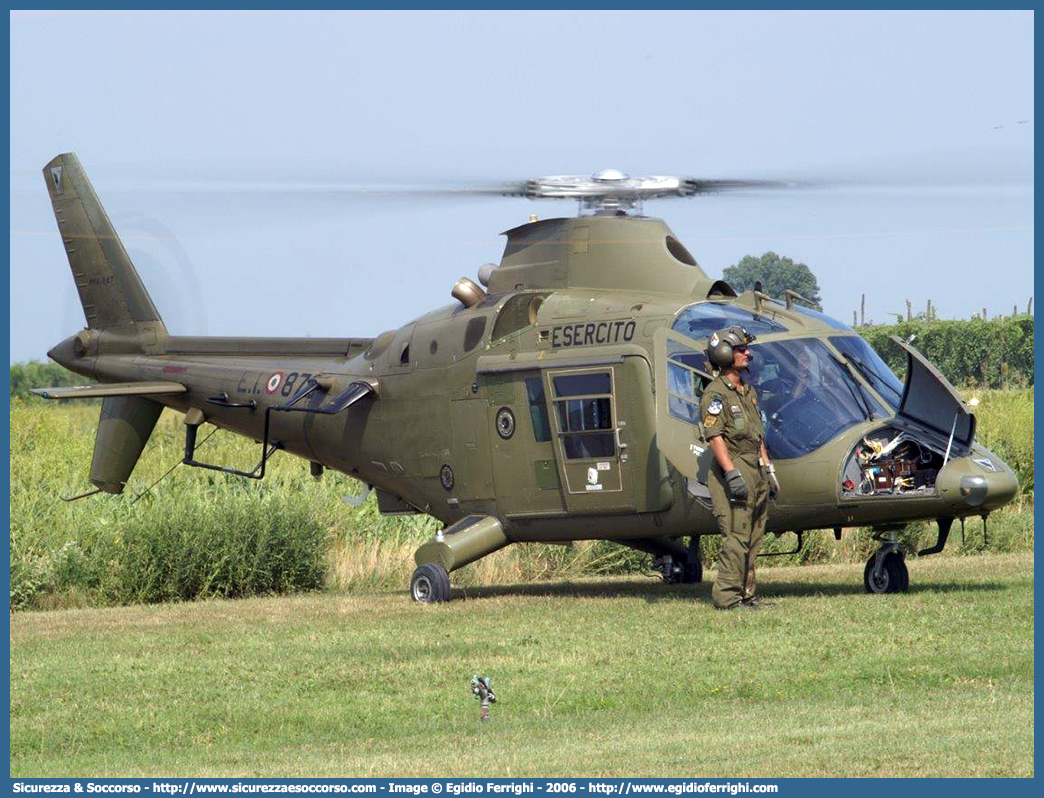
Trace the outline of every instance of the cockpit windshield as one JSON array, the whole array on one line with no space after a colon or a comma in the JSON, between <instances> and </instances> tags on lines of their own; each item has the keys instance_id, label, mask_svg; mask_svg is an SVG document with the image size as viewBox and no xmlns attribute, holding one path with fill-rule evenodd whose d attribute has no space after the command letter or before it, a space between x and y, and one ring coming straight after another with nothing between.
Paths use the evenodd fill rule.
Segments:
<instances>
[{"instance_id":1,"label":"cockpit windshield","mask_svg":"<svg viewBox=\"0 0 1044 798\"><path fill-rule=\"evenodd\" d=\"M802 305L794 305L793 310L824 323L835 329L852 332L851 328L843 323L825 314Z\"/></svg>"},{"instance_id":2,"label":"cockpit windshield","mask_svg":"<svg viewBox=\"0 0 1044 798\"><path fill-rule=\"evenodd\" d=\"M796 458L812 452L848 428L867 420L892 418L903 387L864 340L856 335L830 337L840 354L831 350L823 340L815 337L754 343L749 347L754 356L746 379L755 386L766 432L766 442L772 459ZM758 336L784 332L788 329L773 319L732 305L707 301L682 309L671 328L693 341L692 346L669 337L667 343L668 411L671 416L694 425L698 423L698 402L709 376L705 370L710 368L702 345L715 330L737 323ZM848 330L842 324L811 310L806 313L836 328ZM856 374L861 375L891 407L886 409Z\"/></svg>"},{"instance_id":3,"label":"cockpit windshield","mask_svg":"<svg viewBox=\"0 0 1044 798\"><path fill-rule=\"evenodd\" d=\"M684 309L678 316L673 325L674 330L690 338L697 340L706 339L714 332L737 323L753 335L764 335L788 331L786 327L763 314L756 314L734 305L707 301L694 304Z\"/></svg>"},{"instance_id":4,"label":"cockpit windshield","mask_svg":"<svg viewBox=\"0 0 1044 798\"><path fill-rule=\"evenodd\" d=\"M891 416L826 346L815 337L751 345L754 361L749 368L750 381L756 388L766 430L766 443L771 457L781 459L799 457L815 450L847 428L870 418L884 419Z\"/></svg>"},{"instance_id":5,"label":"cockpit windshield","mask_svg":"<svg viewBox=\"0 0 1044 798\"><path fill-rule=\"evenodd\" d=\"M877 392L894 410L898 409L903 393L903 385L877 353L861 336L836 336L830 338L831 343L849 359L870 383Z\"/></svg>"}]
</instances>

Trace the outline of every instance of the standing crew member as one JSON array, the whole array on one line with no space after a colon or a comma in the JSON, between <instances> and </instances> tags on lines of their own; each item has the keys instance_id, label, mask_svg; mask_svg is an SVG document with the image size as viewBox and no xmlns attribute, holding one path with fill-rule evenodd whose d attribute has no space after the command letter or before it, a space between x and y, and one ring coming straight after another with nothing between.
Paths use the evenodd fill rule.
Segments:
<instances>
[{"instance_id":1,"label":"standing crew member","mask_svg":"<svg viewBox=\"0 0 1044 798\"><path fill-rule=\"evenodd\" d=\"M732 326L711 335L706 354L719 375L703 391L700 408L704 434L715 457L708 482L714 512L723 537L716 578L712 592L713 605L720 610L741 607L758 608L761 604L756 594L754 566L766 525L769 500L777 498L779 487L764 441L764 428L754 388L743 381L743 373L754 359L747 346L756 338L740 326Z\"/></svg>"}]
</instances>

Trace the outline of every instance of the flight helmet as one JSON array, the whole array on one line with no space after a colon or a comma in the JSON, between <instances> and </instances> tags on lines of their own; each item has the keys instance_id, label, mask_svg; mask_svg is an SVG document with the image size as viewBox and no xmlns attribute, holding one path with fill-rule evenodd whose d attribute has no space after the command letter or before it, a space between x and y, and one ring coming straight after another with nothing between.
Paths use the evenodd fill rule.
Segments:
<instances>
[{"instance_id":1,"label":"flight helmet","mask_svg":"<svg viewBox=\"0 0 1044 798\"><path fill-rule=\"evenodd\" d=\"M707 355L710 362L717 369L732 367L735 346L744 346L754 341L757 337L747 332L742 326L734 325L712 334L708 341Z\"/></svg>"}]
</instances>

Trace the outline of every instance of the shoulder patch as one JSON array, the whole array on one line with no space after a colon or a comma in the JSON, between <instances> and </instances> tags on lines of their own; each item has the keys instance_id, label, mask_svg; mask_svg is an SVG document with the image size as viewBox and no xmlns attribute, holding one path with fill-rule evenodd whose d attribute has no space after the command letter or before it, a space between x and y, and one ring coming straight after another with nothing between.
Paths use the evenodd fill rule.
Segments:
<instances>
[{"instance_id":1,"label":"shoulder patch","mask_svg":"<svg viewBox=\"0 0 1044 798\"><path fill-rule=\"evenodd\" d=\"M716 425L717 419L717 415L707 415L704 419L704 427L712 427Z\"/></svg>"},{"instance_id":2,"label":"shoulder patch","mask_svg":"<svg viewBox=\"0 0 1044 798\"><path fill-rule=\"evenodd\" d=\"M709 404L707 410L708 414L715 416L721 413L723 407L723 403L719 397L714 397Z\"/></svg>"}]
</instances>

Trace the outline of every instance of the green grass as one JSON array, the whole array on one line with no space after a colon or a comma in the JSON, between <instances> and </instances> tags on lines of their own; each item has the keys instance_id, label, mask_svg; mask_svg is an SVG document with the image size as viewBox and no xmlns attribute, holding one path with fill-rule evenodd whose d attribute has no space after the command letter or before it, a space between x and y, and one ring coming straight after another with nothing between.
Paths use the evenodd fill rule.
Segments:
<instances>
[{"instance_id":1,"label":"green grass","mask_svg":"<svg viewBox=\"0 0 1044 798\"><path fill-rule=\"evenodd\" d=\"M911 593L875 597L863 593L861 565L821 565L761 570L762 593L777 599L777 607L760 611L714 612L708 601L709 584L675 588L635 577L466 589L467 599L434 606L412 604L401 590L12 614L11 619L11 776L565 776L1033 776L1033 556L1026 554L928 558L911 563ZM467 684L475 673L490 675L499 698L490 724L482 726Z\"/></svg>"}]
</instances>

